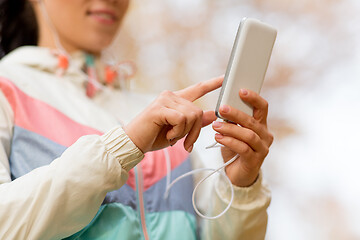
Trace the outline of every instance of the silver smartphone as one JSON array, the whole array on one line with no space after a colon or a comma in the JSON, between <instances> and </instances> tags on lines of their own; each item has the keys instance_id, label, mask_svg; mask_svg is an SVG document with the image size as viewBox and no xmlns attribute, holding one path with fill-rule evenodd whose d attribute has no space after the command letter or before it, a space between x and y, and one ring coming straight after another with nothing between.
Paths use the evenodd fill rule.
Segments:
<instances>
[{"instance_id":1,"label":"silver smartphone","mask_svg":"<svg viewBox=\"0 0 360 240\"><path fill-rule=\"evenodd\" d=\"M245 88L259 93L262 86L270 58L277 34L277 30L273 27L256 19L250 18L245 18L241 20L233 47L222 86L215 111L217 116L218 117L227 120L220 115L219 111L219 107L226 104L240 110L251 116L253 115L253 111L252 107L240 99L239 94L240 89Z\"/></svg>"}]
</instances>

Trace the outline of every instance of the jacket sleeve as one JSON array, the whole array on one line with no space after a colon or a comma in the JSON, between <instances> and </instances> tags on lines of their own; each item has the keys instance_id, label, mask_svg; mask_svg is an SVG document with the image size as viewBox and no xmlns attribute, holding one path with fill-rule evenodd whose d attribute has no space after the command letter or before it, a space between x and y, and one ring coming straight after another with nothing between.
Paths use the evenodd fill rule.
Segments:
<instances>
[{"instance_id":1,"label":"jacket sleeve","mask_svg":"<svg viewBox=\"0 0 360 240\"><path fill-rule=\"evenodd\" d=\"M262 183L261 173L256 182L251 186L247 188L241 188L234 186L234 201L228 211L224 215L217 219L213 220L205 220L203 224L203 239L212 240L219 239L235 240L239 239L246 240L264 240L267 226L267 220L268 218L266 210L270 202L270 192ZM218 178L214 185L213 193L208 214L213 216L224 210L230 201L231 193L228 184L225 180Z\"/></svg>"},{"instance_id":2,"label":"jacket sleeve","mask_svg":"<svg viewBox=\"0 0 360 240\"><path fill-rule=\"evenodd\" d=\"M70 147L57 159L50 164L36 169L10 183L9 165L8 160L10 146L9 142L11 138L11 114L6 107L3 96L0 96L1 105L0 120L0 135L1 139L0 154L0 177L1 181L0 190L0 239L60 239L70 235L80 230L88 224L96 214L107 192L120 188L128 178L128 171L133 167L143 158L143 154L132 142L120 127L114 128L102 136L90 135L82 137ZM6 124L1 120L9 120Z\"/></svg>"},{"instance_id":3,"label":"jacket sleeve","mask_svg":"<svg viewBox=\"0 0 360 240\"><path fill-rule=\"evenodd\" d=\"M265 239L268 215L266 211L270 203L270 192L264 183L260 172L258 179L252 186L245 188L241 188L233 185L234 189L234 200L228 211L221 217L213 220L199 219L201 230L201 239L212 240L236 240L240 239L245 240L256 240ZM213 178L210 178L204 182L204 186L199 188L199 193L196 194L196 199L197 205L200 211L204 212L206 216L215 216L222 212L227 206L231 198L231 191L227 181L220 175ZM192 156L193 167L198 168L220 166L222 160L217 163L211 163L211 159L204 159L200 154L195 152ZM211 172L205 172L200 176L195 176L195 181L199 181L201 177L203 177ZM214 154L218 157L222 156Z\"/></svg>"}]
</instances>

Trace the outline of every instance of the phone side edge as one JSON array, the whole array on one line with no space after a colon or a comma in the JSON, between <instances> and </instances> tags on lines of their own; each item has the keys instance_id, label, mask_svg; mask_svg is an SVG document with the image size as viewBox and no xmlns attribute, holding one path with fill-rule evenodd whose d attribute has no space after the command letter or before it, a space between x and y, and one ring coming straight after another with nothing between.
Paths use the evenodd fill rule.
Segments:
<instances>
[{"instance_id":1,"label":"phone side edge","mask_svg":"<svg viewBox=\"0 0 360 240\"><path fill-rule=\"evenodd\" d=\"M215 113L218 118L224 119L219 112L219 109L221 105L223 96L225 91L225 89L228 79L232 66L237 48L238 48L238 42L240 38L241 32L243 25L247 18L246 17L242 19L239 25L234 43L232 49L225 74L224 79L220 92L219 96L215 110Z\"/></svg>"}]
</instances>

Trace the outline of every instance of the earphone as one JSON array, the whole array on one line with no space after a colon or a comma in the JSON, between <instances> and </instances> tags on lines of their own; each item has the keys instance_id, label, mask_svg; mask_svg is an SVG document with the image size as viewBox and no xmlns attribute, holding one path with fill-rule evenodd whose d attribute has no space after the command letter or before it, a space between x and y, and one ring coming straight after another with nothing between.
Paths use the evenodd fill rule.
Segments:
<instances>
[{"instance_id":1,"label":"earphone","mask_svg":"<svg viewBox=\"0 0 360 240\"><path fill-rule=\"evenodd\" d=\"M58 66L57 64L58 69L56 73L58 76L62 76L65 72L69 65L70 55L61 44L60 39L47 11L44 1L45 0L38 0L39 6L40 4L41 11L54 37L54 42L57 49L57 50L58 51L53 54L57 55L58 61Z\"/></svg>"}]
</instances>

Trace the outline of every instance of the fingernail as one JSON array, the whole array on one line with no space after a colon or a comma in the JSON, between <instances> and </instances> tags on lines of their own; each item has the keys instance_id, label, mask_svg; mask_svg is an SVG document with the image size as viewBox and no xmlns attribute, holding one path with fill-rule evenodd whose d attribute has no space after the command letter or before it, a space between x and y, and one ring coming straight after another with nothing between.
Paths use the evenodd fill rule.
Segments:
<instances>
[{"instance_id":1,"label":"fingernail","mask_svg":"<svg viewBox=\"0 0 360 240\"><path fill-rule=\"evenodd\" d=\"M218 133L216 133L215 136L215 138L220 139L224 138L223 137L223 135Z\"/></svg>"},{"instance_id":2,"label":"fingernail","mask_svg":"<svg viewBox=\"0 0 360 240\"><path fill-rule=\"evenodd\" d=\"M177 141L175 140L177 139L173 138L169 140L169 142L170 146L171 146L175 145Z\"/></svg>"},{"instance_id":3,"label":"fingernail","mask_svg":"<svg viewBox=\"0 0 360 240\"><path fill-rule=\"evenodd\" d=\"M190 153L192 151L193 147L193 145L192 145L186 150Z\"/></svg>"},{"instance_id":4,"label":"fingernail","mask_svg":"<svg viewBox=\"0 0 360 240\"><path fill-rule=\"evenodd\" d=\"M249 92L245 89L241 89L240 91L242 95L246 96L248 93Z\"/></svg>"},{"instance_id":5,"label":"fingernail","mask_svg":"<svg viewBox=\"0 0 360 240\"><path fill-rule=\"evenodd\" d=\"M224 105L220 107L220 111L224 113L228 113L230 110L229 106L225 105Z\"/></svg>"},{"instance_id":6,"label":"fingernail","mask_svg":"<svg viewBox=\"0 0 360 240\"><path fill-rule=\"evenodd\" d=\"M222 127L222 123L217 121L214 121L212 124L214 128L221 128Z\"/></svg>"}]
</instances>

